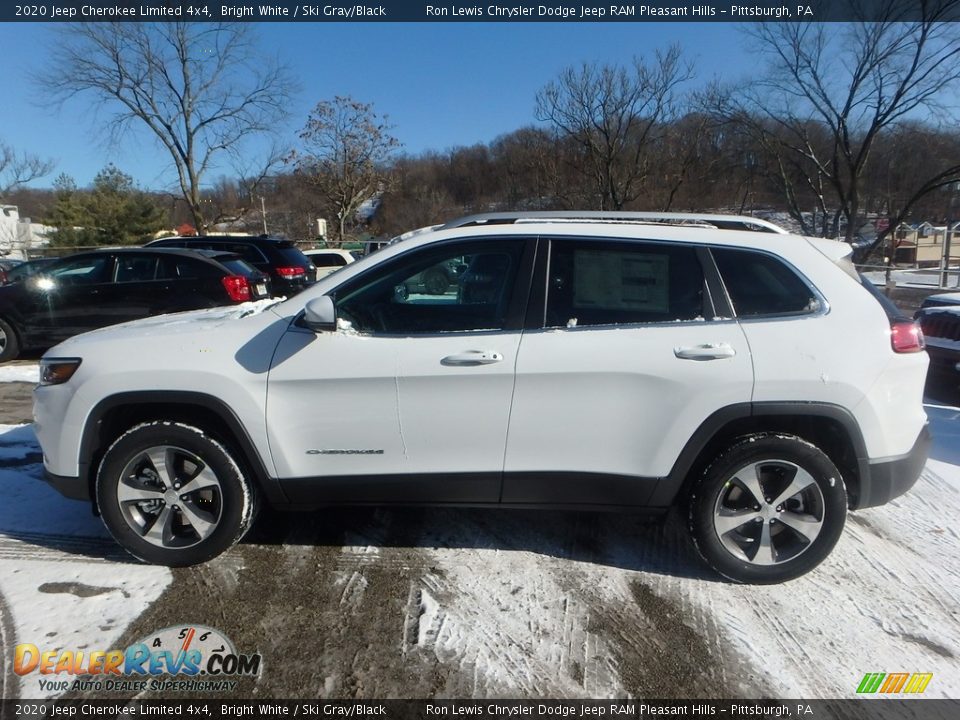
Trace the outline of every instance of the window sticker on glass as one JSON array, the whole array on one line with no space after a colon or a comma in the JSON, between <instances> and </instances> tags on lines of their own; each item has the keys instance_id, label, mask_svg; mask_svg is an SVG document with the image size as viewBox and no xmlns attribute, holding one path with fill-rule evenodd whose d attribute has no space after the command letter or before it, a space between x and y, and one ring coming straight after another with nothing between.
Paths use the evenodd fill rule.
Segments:
<instances>
[{"instance_id":1,"label":"window sticker on glass","mask_svg":"<svg viewBox=\"0 0 960 720\"><path fill-rule=\"evenodd\" d=\"M655 312L669 312L669 259L666 255L623 252L577 250L574 255L574 308L598 308Z\"/></svg>"}]
</instances>

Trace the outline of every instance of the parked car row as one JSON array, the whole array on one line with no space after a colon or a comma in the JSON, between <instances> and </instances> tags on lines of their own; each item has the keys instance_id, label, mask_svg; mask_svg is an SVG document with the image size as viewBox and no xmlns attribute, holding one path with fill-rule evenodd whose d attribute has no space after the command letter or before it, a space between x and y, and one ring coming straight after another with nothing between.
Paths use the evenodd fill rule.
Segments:
<instances>
[{"instance_id":1,"label":"parked car row","mask_svg":"<svg viewBox=\"0 0 960 720\"><path fill-rule=\"evenodd\" d=\"M931 373L955 379L960 378L960 292L933 294L925 299L915 316L920 325L926 341Z\"/></svg>"},{"instance_id":2,"label":"parked car row","mask_svg":"<svg viewBox=\"0 0 960 720\"><path fill-rule=\"evenodd\" d=\"M33 271L0 288L0 362L14 359L26 350L43 350L77 334L110 325L160 314L205 308L271 297L271 278L234 253L212 250L181 250L169 248L129 248L78 253L61 259L24 263L9 273L34 265Z\"/></svg>"},{"instance_id":3,"label":"parked car row","mask_svg":"<svg viewBox=\"0 0 960 720\"><path fill-rule=\"evenodd\" d=\"M344 249L324 249L302 252L292 241L276 236L210 236L174 237L153 241L142 247L79 253L61 258L48 258L26 261L0 259L0 362L14 359L25 350L43 350L75 334L126 321L160 314L242 302L269 297L290 297L331 273L355 261L355 256Z\"/></svg>"}]
</instances>

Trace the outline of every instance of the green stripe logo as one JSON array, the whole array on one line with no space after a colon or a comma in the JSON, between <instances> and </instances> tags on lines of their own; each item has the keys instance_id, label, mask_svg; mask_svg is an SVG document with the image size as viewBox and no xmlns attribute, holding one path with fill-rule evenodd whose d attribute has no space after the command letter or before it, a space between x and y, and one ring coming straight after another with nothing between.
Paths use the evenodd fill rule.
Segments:
<instances>
[{"instance_id":1,"label":"green stripe logo","mask_svg":"<svg viewBox=\"0 0 960 720\"><path fill-rule=\"evenodd\" d=\"M882 694L919 694L924 692L932 677L932 673L866 673L857 688L856 694L872 694L878 692Z\"/></svg>"}]
</instances>

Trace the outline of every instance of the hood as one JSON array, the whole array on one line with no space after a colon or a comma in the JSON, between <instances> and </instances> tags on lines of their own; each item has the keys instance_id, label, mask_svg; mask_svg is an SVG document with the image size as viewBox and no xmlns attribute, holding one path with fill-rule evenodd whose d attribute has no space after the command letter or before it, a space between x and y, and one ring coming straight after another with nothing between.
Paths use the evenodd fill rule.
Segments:
<instances>
[{"instance_id":1,"label":"hood","mask_svg":"<svg viewBox=\"0 0 960 720\"><path fill-rule=\"evenodd\" d=\"M243 319L258 316L286 298L278 298L242 303L242 304L154 316L97 329L70 338L46 353L48 355L63 355L64 351L75 345L96 341L120 339L178 335L206 335L210 332ZM271 319L275 320L276 316L271 313Z\"/></svg>"}]
</instances>

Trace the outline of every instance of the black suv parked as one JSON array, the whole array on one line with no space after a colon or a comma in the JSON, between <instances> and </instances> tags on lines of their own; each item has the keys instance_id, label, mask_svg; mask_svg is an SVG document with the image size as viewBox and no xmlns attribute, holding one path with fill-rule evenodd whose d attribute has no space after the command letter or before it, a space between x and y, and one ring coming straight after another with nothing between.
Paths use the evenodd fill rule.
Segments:
<instances>
[{"instance_id":1,"label":"black suv parked","mask_svg":"<svg viewBox=\"0 0 960 720\"><path fill-rule=\"evenodd\" d=\"M270 275L274 294L278 296L292 296L316 281L316 268L294 243L286 239L268 235L252 236L228 236L207 235L195 237L183 237L165 238L151 242L146 247L170 247L227 251L238 254L253 266Z\"/></svg>"},{"instance_id":2,"label":"black suv parked","mask_svg":"<svg viewBox=\"0 0 960 720\"><path fill-rule=\"evenodd\" d=\"M930 372L956 377L960 370L960 292L931 295L925 299L915 317L920 324L926 341L926 347L930 360Z\"/></svg>"},{"instance_id":3,"label":"black suv parked","mask_svg":"<svg viewBox=\"0 0 960 720\"><path fill-rule=\"evenodd\" d=\"M270 278L251 266L236 254L213 251L197 251L155 248L145 249L136 248L85 252L52 261L36 275L0 288L0 362L15 359L23 349L46 349L74 335L105 326L154 315L225 305L270 297Z\"/></svg>"}]
</instances>

